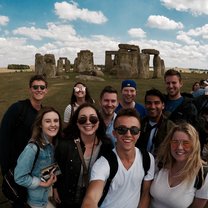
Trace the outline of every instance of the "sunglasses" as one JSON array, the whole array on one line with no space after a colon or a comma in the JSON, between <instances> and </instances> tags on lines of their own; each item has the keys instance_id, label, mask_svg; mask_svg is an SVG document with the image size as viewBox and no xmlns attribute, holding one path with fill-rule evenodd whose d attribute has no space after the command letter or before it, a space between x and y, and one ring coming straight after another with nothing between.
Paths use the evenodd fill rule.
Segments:
<instances>
[{"instance_id":1,"label":"sunglasses","mask_svg":"<svg viewBox=\"0 0 208 208\"><path fill-rule=\"evenodd\" d=\"M85 92L86 88L87 87L81 86L83 87L74 87L74 91L77 92L81 91L84 92Z\"/></svg>"},{"instance_id":2,"label":"sunglasses","mask_svg":"<svg viewBox=\"0 0 208 208\"><path fill-rule=\"evenodd\" d=\"M129 132L133 135L137 135L140 131L140 128L136 127L137 126L132 126L129 128L125 126L119 126L114 128L116 132L120 135L125 135L128 131L129 130L131 131Z\"/></svg>"},{"instance_id":3,"label":"sunglasses","mask_svg":"<svg viewBox=\"0 0 208 208\"><path fill-rule=\"evenodd\" d=\"M77 122L81 125L85 124L87 122L88 118L89 120L92 124L96 124L99 120L97 116L90 116L89 118L85 116L81 116L83 117L78 118Z\"/></svg>"},{"instance_id":4,"label":"sunglasses","mask_svg":"<svg viewBox=\"0 0 208 208\"><path fill-rule=\"evenodd\" d=\"M34 85L31 87L35 90L39 90L38 89L42 90L46 89L46 86L44 85Z\"/></svg>"},{"instance_id":5,"label":"sunglasses","mask_svg":"<svg viewBox=\"0 0 208 208\"><path fill-rule=\"evenodd\" d=\"M192 145L192 143L188 141L176 140L171 140L170 143L173 149L179 148L177 147L181 144L184 149L190 149Z\"/></svg>"}]
</instances>

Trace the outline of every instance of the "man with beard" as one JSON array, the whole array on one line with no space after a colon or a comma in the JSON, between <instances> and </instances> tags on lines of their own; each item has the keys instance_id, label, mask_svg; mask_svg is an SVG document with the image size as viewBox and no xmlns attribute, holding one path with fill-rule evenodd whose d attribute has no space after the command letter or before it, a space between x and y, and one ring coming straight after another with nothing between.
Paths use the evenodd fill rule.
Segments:
<instances>
[{"instance_id":1,"label":"man with beard","mask_svg":"<svg viewBox=\"0 0 208 208\"><path fill-rule=\"evenodd\" d=\"M148 152L150 152L155 156L156 156L158 148L163 141L170 130L174 125L174 123L170 120L163 114L163 110L165 106L164 101L164 97L162 93L159 90L155 89L151 89L147 91L146 90L145 99L145 107L147 112L147 116L146 117L142 119L141 126L141 131L139 140L137 140L136 146L139 147L145 148Z\"/></svg>"},{"instance_id":2,"label":"man with beard","mask_svg":"<svg viewBox=\"0 0 208 208\"><path fill-rule=\"evenodd\" d=\"M185 121L192 124L194 127L198 128L197 115L197 110L189 93L181 93L181 89L183 85L181 75L179 72L174 69L170 69L165 72L164 78L167 94L165 98L165 110L164 108L165 113L168 117L168 118L174 122L183 121Z\"/></svg>"},{"instance_id":3,"label":"man with beard","mask_svg":"<svg viewBox=\"0 0 208 208\"><path fill-rule=\"evenodd\" d=\"M114 120L116 116L115 110L118 104L118 93L116 89L111 86L108 86L104 87L100 94L100 104L101 110L100 110L103 117L104 121L106 125L106 132L107 136L111 139L113 144L115 145L116 139L113 135L113 132L112 134L113 128Z\"/></svg>"},{"instance_id":4,"label":"man with beard","mask_svg":"<svg viewBox=\"0 0 208 208\"><path fill-rule=\"evenodd\" d=\"M135 108L140 115L141 119L142 118L146 115L146 112L144 106L139 103L136 103L135 100L137 93L137 89L136 82L133 80L126 80L122 81L121 89L121 93L122 97L115 111L116 113L122 108Z\"/></svg>"}]
</instances>

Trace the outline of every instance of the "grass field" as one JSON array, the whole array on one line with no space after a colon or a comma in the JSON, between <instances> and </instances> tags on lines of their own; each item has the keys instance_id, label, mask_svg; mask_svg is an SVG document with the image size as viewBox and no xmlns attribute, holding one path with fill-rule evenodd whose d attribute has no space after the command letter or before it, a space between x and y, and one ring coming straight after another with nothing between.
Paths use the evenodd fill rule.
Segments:
<instances>
[{"instance_id":1,"label":"grass field","mask_svg":"<svg viewBox=\"0 0 208 208\"><path fill-rule=\"evenodd\" d=\"M0 110L0 121L3 115L6 110L10 105L18 100L24 99L28 97L28 82L30 78L35 72L16 72L14 73L0 73ZM49 91L44 101L44 105L50 105L54 107L59 111L63 119L63 113L65 108L69 102L73 86L76 81L75 76L78 74L72 73L68 73L69 79L54 78L48 79L49 85ZM121 79L114 78L108 75L104 76L105 81L103 82L92 81L84 82L88 87L91 94L95 101L97 106L99 106L99 94L103 87L107 85L112 85L120 92ZM135 79L138 86L138 90L137 101L143 103L144 96L146 91L147 90L153 87L165 92L164 86L164 82L162 78L158 79ZM203 79L208 78L208 74L201 74L193 73L191 74L183 74L182 76L184 84L182 90L184 92L190 92L192 87L193 82ZM9 208L9 205L7 203L3 203L5 200L0 191L0 208ZM0 186L1 184L1 177L0 179Z\"/></svg>"}]
</instances>

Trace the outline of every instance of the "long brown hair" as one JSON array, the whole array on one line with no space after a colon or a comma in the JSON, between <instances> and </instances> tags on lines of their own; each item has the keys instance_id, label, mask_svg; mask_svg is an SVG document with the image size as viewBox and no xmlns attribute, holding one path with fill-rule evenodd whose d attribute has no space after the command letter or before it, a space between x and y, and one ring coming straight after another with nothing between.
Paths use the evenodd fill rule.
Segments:
<instances>
[{"instance_id":1,"label":"long brown hair","mask_svg":"<svg viewBox=\"0 0 208 208\"><path fill-rule=\"evenodd\" d=\"M39 111L37 116L34 122L33 127L32 134L32 138L31 140L36 142L38 143L40 147L44 147L45 143L44 137L43 139L42 136L42 127L41 129L42 121L43 117L46 113L53 112L57 113L59 118L59 130L57 134L53 140L52 143L55 144L57 139L61 137L62 126L61 123L61 117L58 111L53 108L54 107L46 106L48 107L44 107Z\"/></svg>"}]
</instances>

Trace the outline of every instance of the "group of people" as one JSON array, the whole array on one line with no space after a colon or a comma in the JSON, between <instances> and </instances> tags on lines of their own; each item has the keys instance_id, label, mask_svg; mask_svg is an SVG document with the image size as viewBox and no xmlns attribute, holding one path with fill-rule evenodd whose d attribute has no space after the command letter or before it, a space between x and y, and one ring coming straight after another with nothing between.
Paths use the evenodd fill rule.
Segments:
<instances>
[{"instance_id":1,"label":"group of people","mask_svg":"<svg viewBox=\"0 0 208 208\"><path fill-rule=\"evenodd\" d=\"M106 208L110 207L171 208L204 208L208 199L208 176L207 172L208 150L207 140L208 136L208 111L202 115L198 112L203 108L208 109L186 94L181 93L182 81L181 74L173 68L165 72L164 78L167 94L165 95L156 89L147 90L144 99L144 105L136 103L137 89L136 81L130 80L124 80L121 84L121 99L118 101L118 92L113 86L105 86L100 93L99 102L99 108L94 105L94 101L90 94L88 87L83 82L77 82L72 89L71 101L64 111L63 128L61 117L58 111L52 107L43 107L41 103L47 92L47 79L41 75L34 75L29 82L30 99L19 101L11 105L3 116L0 132L0 159L2 176L6 174L9 169L13 168L16 183L28 189L27 204L33 208L49 208L54 206L47 200L51 192L57 208L79 207L86 208L101 207ZM43 169L54 163L58 164L61 174L57 175L55 171L51 172L48 180L42 180L41 173ZM11 202L14 208L20 208L24 207L21 200ZM37 160L33 167L38 145L40 149ZM114 171L113 179L110 177Z\"/></svg>"}]
</instances>

